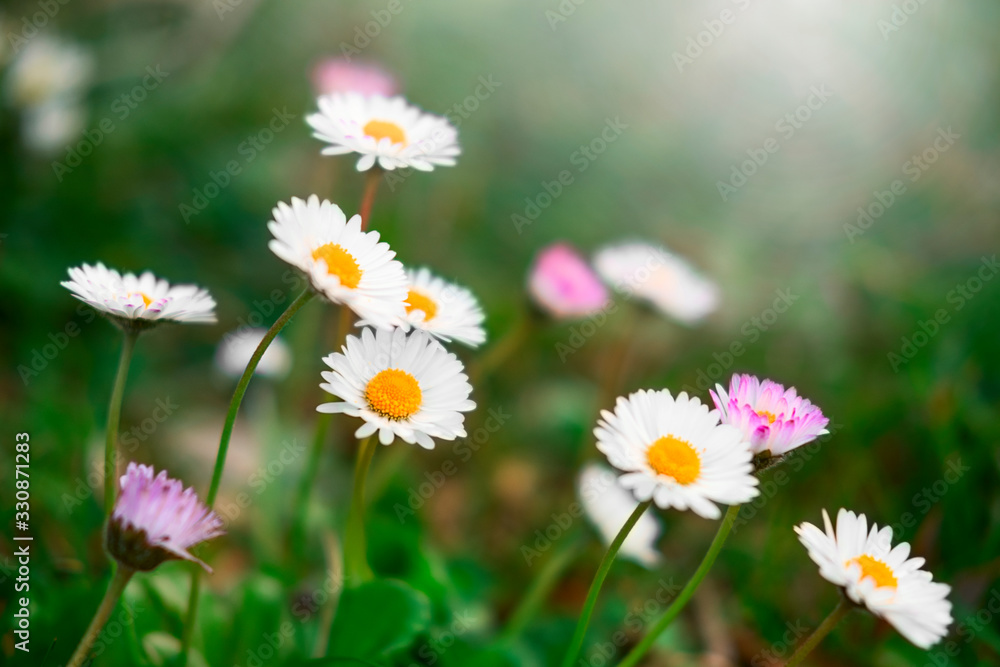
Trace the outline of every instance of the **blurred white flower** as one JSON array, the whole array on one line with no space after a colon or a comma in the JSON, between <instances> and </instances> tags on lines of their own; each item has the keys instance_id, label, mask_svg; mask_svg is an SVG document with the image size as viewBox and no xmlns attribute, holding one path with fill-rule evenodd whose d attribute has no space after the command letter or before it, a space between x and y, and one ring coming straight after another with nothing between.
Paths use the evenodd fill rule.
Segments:
<instances>
[{"instance_id":1,"label":"blurred white flower","mask_svg":"<svg viewBox=\"0 0 1000 667\"><path fill-rule=\"evenodd\" d=\"M664 248L642 242L629 242L605 247L596 254L594 261L595 267L604 280L617 291L649 302L665 314L687 324L692 324L705 317L715 310L719 302L718 289L714 283L700 275L687 261L668 252Z\"/></svg>"},{"instance_id":2,"label":"blurred white flower","mask_svg":"<svg viewBox=\"0 0 1000 667\"><path fill-rule=\"evenodd\" d=\"M23 140L30 149L41 152L50 152L61 147L79 135L84 126L86 113L83 98L91 82L95 67L94 56L81 46L61 41L44 34L28 41L14 57L5 77L4 96L8 103L22 112Z\"/></svg>"},{"instance_id":3,"label":"blurred white flower","mask_svg":"<svg viewBox=\"0 0 1000 667\"><path fill-rule=\"evenodd\" d=\"M80 135L85 126L85 110L81 104L57 99L40 106L26 108L22 114L22 140L29 149L38 153L50 153L55 152Z\"/></svg>"},{"instance_id":4,"label":"blurred white flower","mask_svg":"<svg viewBox=\"0 0 1000 667\"><path fill-rule=\"evenodd\" d=\"M592 463L582 469L578 482L578 493L587 516L598 531L606 547L611 543L639 504L633 494L619 485L617 475L604 465ZM662 559L656 545L662 530L659 522L652 513L645 513L639 519L620 547L619 556L633 560L648 568L654 567Z\"/></svg>"},{"instance_id":5,"label":"blurred white flower","mask_svg":"<svg viewBox=\"0 0 1000 667\"><path fill-rule=\"evenodd\" d=\"M226 334L216 349L215 364L222 372L231 377L237 378L241 377L254 352L266 333L266 328L250 328ZM288 374L291 364L291 353L287 344L278 335L271 343L264 353L254 373L266 377L281 378Z\"/></svg>"}]
</instances>

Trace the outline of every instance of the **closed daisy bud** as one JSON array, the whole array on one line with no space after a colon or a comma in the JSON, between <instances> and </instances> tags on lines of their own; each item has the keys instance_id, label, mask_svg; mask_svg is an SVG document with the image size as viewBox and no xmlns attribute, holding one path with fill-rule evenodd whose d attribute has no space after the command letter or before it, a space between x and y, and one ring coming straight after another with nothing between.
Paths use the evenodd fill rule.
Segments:
<instances>
[{"instance_id":1,"label":"closed daisy bud","mask_svg":"<svg viewBox=\"0 0 1000 667\"><path fill-rule=\"evenodd\" d=\"M702 276L685 260L668 252L661 247L640 242L630 242L602 248L594 258L595 267L606 282L619 292L646 301L668 316L686 324L694 324L712 313L717 307L719 299L718 290L715 284Z\"/></svg>"},{"instance_id":2,"label":"closed daisy bud","mask_svg":"<svg viewBox=\"0 0 1000 667\"><path fill-rule=\"evenodd\" d=\"M312 195L307 201L292 197L291 204L280 203L272 212L273 220L267 225L274 237L268 246L278 257L301 270L307 277L313 289L332 303L346 305L362 319L378 328L390 328L402 324L406 316L405 300L408 293L408 281L403 267L387 244L379 241L379 232L361 230L361 216L355 215L349 221L338 206Z\"/></svg>"},{"instance_id":3,"label":"closed daisy bud","mask_svg":"<svg viewBox=\"0 0 1000 667\"><path fill-rule=\"evenodd\" d=\"M809 522L796 526L795 530L811 558L819 567L821 576L841 588L850 600L889 622L909 641L923 649L930 648L944 637L952 620L948 585L932 581L932 574L922 569L924 558L910 558L910 545L904 541L892 547L892 529L888 527L879 528L874 522L869 529L865 515L840 509L835 530L827 512L823 511L825 532Z\"/></svg>"},{"instance_id":4,"label":"closed daisy bud","mask_svg":"<svg viewBox=\"0 0 1000 667\"><path fill-rule=\"evenodd\" d=\"M475 403L469 399L472 389L460 360L423 331L414 331L408 337L402 329L373 331L365 327L359 338L349 335L341 353L333 353L322 360L332 369L323 373L322 389L340 398L341 402L321 404L316 410L326 413L342 413L361 418L365 422L356 432L356 437L365 438L377 432L381 444L391 444L397 436L406 442L433 450L435 439L450 440L466 436L463 413L475 409Z\"/></svg>"},{"instance_id":5,"label":"closed daisy bud","mask_svg":"<svg viewBox=\"0 0 1000 667\"><path fill-rule=\"evenodd\" d=\"M109 317L120 327L133 330L151 327L164 322L209 323L217 322L214 311L216 304L208 292L194 285L170 285L167 281L157 278L148 271L139 276L129 273L122 274L99 263L93 266L87 264L69 269L70 281L61 282L76 297Z\"/></svg>"},{"instance_id":6,"label":"closed daisy bud","mask_svg":"<svg viewBox=\"0 0 1000 667\"><path fill-rule=\"evenodd\" d=\"M597 529L605 545L609 546L639 504L631 493L619 485L617 475L605 466L598 464L589 464L582 471L578 480L578 492L586 515ZM659 521L651 514L645 513L637 521L620 547L619 556L631 559L648 568L654 567L662 558L655 545L662 531Z\"/></svg>"},{"instance_id":7,"label":"closed daisy bud","mask_svg":"<svg viewBox=\"0 0 1000 667\"><path fill-rule=\"evenodd\" d=\"M543 249L535 259L528 276L528 290L534 302L550 316L557 319L571 319L589 317L609 305L609 294L599 277L585 260L569 244L557 243Z\"/></svg>"},{"instance_id":8,"label":"closed daisy bud","mask_svg":"<svg viewBox=\"0 0 1000 667\"><path fill-rule=\"evenodd\" d=\"M758 480L753 474L752 455L741 433L734 427L720 423L718 410L711 411L696 398L681 392L676 398L667 390L642 390L625 397L618 397L614 412L604 411L595 431L598 449L605 454L612 466L623 472L619 480L620 485L630 490L639 502L652 500L661 508L690 509L704 518L717 519L722 515L716 504L740 505L758 496Z\"/></svg>"},{"instance_id":9,"label":"closed daisy bud","mask_svg":"<svg viewBox=\"0 0 1000 667\"><path fill-rule=\"evenodd\" d=\"M722 415L722 422L739 428L750 445L754 454L763 459L782 456L828 432L825 428L829 421L819 408L806 399L798 396L794 386L786 390L783 385L767 380L761 381L753 375L737 374L732 377L728 394L720 384L711 394L716 407Z\"/></svg>"},{"instance_id":10,"label":"closed daisy bud","mask_svg":"<svg viewBox=\"0 0 1000 667\"><path fill-rule=\"evenodd\" d=\"M130 463L120 481L121 490L107 528L106 545L109 554L126 568L141 571L152 570L166 560L181 559L196 562L210 572L211 568L187 551L199 543L223 534L221 519L202 504L192 488L184 489L181 482L167 477L166 470L154 476L154 469L149 466Z\"/></svg>"},{"instance_id":11,"label":"closed daisy bud","mask_svg":"<svg viewBox=\"0 0 1000 667\"><path fill-rule=\"evenodd\" d=\"M422 171L432 171L435 166L453 166L460 151L456 130L446 118L426 113L408 103L401 97L389 97L351 93L336 93L318 98L319 112L310 115L305 119L314 130L314 136L330 145L320 151L325 155L339 155L356 153L361 156L356 165L357 171L367 171L377 164L383 169L410 168Z\"/></svg>"}]
</instances>

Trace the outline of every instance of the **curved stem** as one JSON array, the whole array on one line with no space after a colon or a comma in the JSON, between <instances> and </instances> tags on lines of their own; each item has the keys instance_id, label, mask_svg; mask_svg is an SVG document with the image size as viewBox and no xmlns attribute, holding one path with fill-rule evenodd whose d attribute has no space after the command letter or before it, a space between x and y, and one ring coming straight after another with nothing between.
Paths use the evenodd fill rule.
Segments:
<instances>
[{"instance_id":1,"label":"curved stem","mask_svg":"<svg viewBox=\"0 0 1000 667\"><path fill-rule=\"evenodd\" d=\"M217 494L225 464L228 448L238 411L257 366L272 341L303 305L313 298L314 293L308 289L297 297L267 331L255 350L234 391L224 425L209 490L205 501L208 508L212 509Z\"/></svg>"},{"instance_id":2,"label":"curved stem","mask_svg":"<svg viewBox=\"0 0 1000 667\"><path fill-rule=\"evenodd\" d=\"M511 641L517 638L528 624L536 615L540 606L544 603L551 591L569 565L578 554L578 550L582 540L578 538L568 540L566 544L546 561L515 610L511 615L506 627L500 637L500 641Z\"/></svg>"},{"instance_id":3,"label":"curved stem","mask_svg":"<svg viewBox=\"0 0 1000 667\"><path fill-rule=\"evenodd\" d=\"M346 582L351 587L372 579L374 575L367 562L367 548L364 519L365 507L365 482L377 444L373 435L361 440L355 469L352 495L345 534L345 560Z\"/></svg>"},{"instance_id":4,"label":"curved stem","mask_svg":"<svg viewBox=\"0 0 1000 667\"><path fill-rule=\"evenodd\" d=\"M236 387L229 407L221 436L212 478L205 503L208 508L212 509L220 485L232 432L240 406L258 364L272 341L287 324L299 309L313 298L314 294L307 287L288 307L268 330L258 345ZM186 665L195 623L200 587L201 568L196 568L193 572L186 619L181 638L181 652L179 658L180 667Z\"/></svg>"},{"instance_id":5,"label":"curved stem","mask_svg":"<svg viewBox=\"0 0 1000 667\"><path fill-rule=\"evenodd\" d=\"M651 500L639 504L611 543L596 573L592 583L573 637L563 662L563 667L570 667L574 664L583 644L585 636L602 584L608 573L622 544L631 530L643 514L650 506L652 502Z\"/></svg>"},{"instance_id":6,"label":"curved stem","mask_svg":"<svg viewBox=\"0 0 1000 667\"><path fill-rule=\"evenodd\" d=\"M116 495L118 476L118 459L117 444L121 410L128 372L136 341L140 332L134 330L126 330L124 334L124 340L116 376L109 403L104 464L104 502L105 516L110 517L114 507Z\"/></svg>"},{"instance_id":7,"label":"curved stem","mask_svg":"<svg viewBox=\"0 0 1000 667\"><path fill-rule=\"evenodd\" d=\"M708 550L694 574L665 613L656 622L652 628L634 648L627 654L618 667L635 666L656 640L669 626L681 612L711 568L722 548L731 530L740 510L740 505L730 506Z\"/></svg>"},{"instance_id":8,"label":"curved stem","mask_svg":"<svg viewBox=\"0 0 1000 667\"><path fill-rule=\"evenodd\" d=\"M821 642L852 609L852 605L843 595L838 604L820 625L803 643L796 651L785 665L785 667L793 667L801 663L806 656Z\"/></svg>"},{"instance_id":9,"label":"curved stem","mask_svg":"<svg viewBox=\"0 0 1000 667\"><path fill-rule=\"evenodd\" d=\"M79 667L83 665L94 642L100 633L119 600L135 570L120 566L116 570L110 582L104 597L94 617L70 660L66 667Z\"/></svg>"},{"instance_id":10,"label":"curved stem","mask_svg":"<svg viewBox=\"0 0 1000 667\"><path fill-rule=\"evenodd\" d=\"M382 170L377 166L372 168L367 172L364 191L359 211L362 220L361 225L361 230L367 230L371 211L380 180L381 180Z\"/></svg>"}]
</instances>

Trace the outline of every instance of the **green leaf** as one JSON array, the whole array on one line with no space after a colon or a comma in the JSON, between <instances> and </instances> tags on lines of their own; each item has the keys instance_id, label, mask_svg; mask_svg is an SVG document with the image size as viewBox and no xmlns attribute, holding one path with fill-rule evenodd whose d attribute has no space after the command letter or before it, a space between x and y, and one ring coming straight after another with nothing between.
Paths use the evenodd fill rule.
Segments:
<instances>
[{"instance_id":1,"label":"green leaf","mask_svg":"<svg viewBox=\"0 0 1000 667\"><path fill-rule=\"evenodd\" d=\"M340 600L331 632L326 664L359 664L357 660L374 660L386 656L395 651L409 647L418 635L429 628L431 620L431 609L429 600L424 594L401 582L393 580L376 580L344 591Z\"/></svg>"}]
</instances>

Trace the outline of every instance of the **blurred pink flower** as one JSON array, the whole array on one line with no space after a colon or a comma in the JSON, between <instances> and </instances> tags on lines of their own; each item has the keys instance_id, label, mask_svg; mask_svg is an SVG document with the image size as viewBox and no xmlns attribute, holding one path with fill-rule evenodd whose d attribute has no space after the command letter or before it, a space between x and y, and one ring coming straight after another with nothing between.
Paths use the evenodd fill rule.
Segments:
<instances>
[{"instance_id":1,"label":"blurred pink flower","mask_svg":"<svg viewBox=\"0 0 1000 667\"><path fill-rule=\"evenodd\" d=\"M313 68L312 77L313 86L319 95L326 95L340 93L355 92L366 96L375 95L390 97L398 92L398 86L393 76L377 65L371 64L353 63L341 58L328 58L317 63Z\"/></svg>"},{"instance_id":2,"label":"blurred pink flower","mask_svg":"<svg viewBox=\"0 0 1000 667\"><path fill-rule=\"evenodd\" d=\"M529 274L528 287L531 295L538 305L553 317L561 319L586 317L604 308L609 300L608 290L588 263L569 244L555 243L542 250L537 256Z\"/></svg>"},{"instance_id":3,"label":"blurred pink flower","mask_svg":"<svg viewBox=\"0 0 1000 667\"><path fill-rule=\"evenodd\" d=\"M196 562L211 572L207 565L187 551L198 543L224 534L221 518L203 505L192 488L185 489L180 481L168 478L165 470L154 476L154 468L129 462L126 473L120 480L121 491L108 525L106 540L108 552L121 564L133 570L146 571L152 570L165 560L180 559Z\"/></svg>"}]
</instances>

